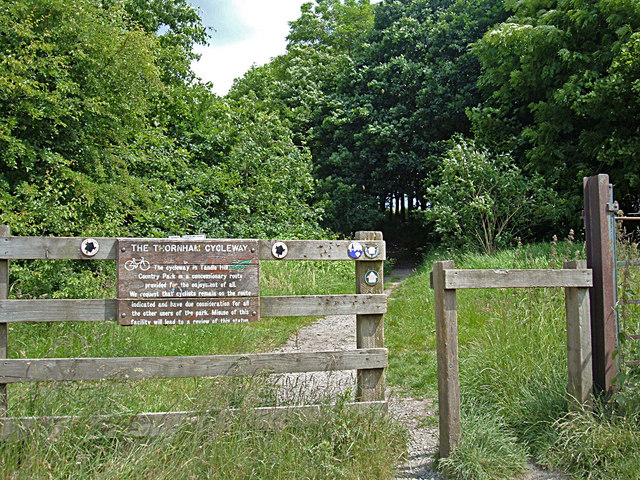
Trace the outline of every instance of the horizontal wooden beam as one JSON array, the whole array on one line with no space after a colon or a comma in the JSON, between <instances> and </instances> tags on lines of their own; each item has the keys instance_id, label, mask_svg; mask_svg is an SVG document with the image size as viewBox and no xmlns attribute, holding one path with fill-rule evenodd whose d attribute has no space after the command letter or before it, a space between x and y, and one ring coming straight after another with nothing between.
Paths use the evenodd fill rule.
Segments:
<instances>
[{"instance_id":1,"label":"horizontal wooden beam","mask_svg":"<svg viewBox=\"0 0 640 480\"><path fill-rule=\"evenodd\" d=\"M40 322L64 322L68 321L89 322L116 321L117 299L40 299L38 300L0 300L0 322L11 323Z\"/></svg>"},{"instance_id":2,"label":"horizontal wooden beam","mask_svg":"<svg viewBox=\"0 0 640 480\"><path fill-rule=\"evenodd\" d=\"M286 256L282 260L353 260L348 253L348 248L353 240L286 240L282 241L287 245L288 251ZM386 260L386 255L385 242L380 240L373 241L358 241L364 246L378 246L378 255L373 259L368 258L364 253L358 260L361 261L373 260L377 261ZM260 240L259 253L260 260L276 260L271 251L272 245L279 240Z\"/></svg>"},{"instance_id":3,"label":"horizontal wooden beam","mask_svg":"<svg viewBox=\"0 0 640 480\"><path fill-rule=\"evenodd\" d=\"M349 315L356 314L384 314L387 310L387 294L351 294L349 295L309 295L270 297L261 297L261 316L268 317L299 316Z\"/></svg>"},{"instance_id":4,"label":"horizontal wooden beam","mask_svg":"<svg viewBox=\"0 0 640 480\"><path fill-rule=\"evenodd\" d=\"M524 269L518 270L482 270L448 269L443 271L445 276L444 289L451 289L512 288L549 287L589 287L593 286L592 273L590 269L566 269L558 270L548 269L528 270Z\"/></svg>"},{"instance_id":5,"label":"horizontal wooden beam","mask_svg":"<svg viewBox=\"0 0 640 480\"><path fill-rule=\"evenodd\" d=\"M139 437L152 437L174 433L183 425L204 421L209 417L224 415L232 419L242 410L236 409L225 409L223 410L163 412L146 413L131 415L97 415L88 417L70 416L36 417L16 417L0 418L0 440L16 440L22 437L28 432L37 428L52 429L50 435L54 436L78 422L93 424L104 436L114 436L122 433L124 427L128 435ZM319 416L323 409L329 408L333 405L300 405L292 406L262 407L251 409L259 423L268 428L277 426L293 417L306 419L310 420ZM386 411L388 406L386 401L372 401L370 402L349 402L344 404L347 409L356 411L375 410Z\"/></svg>"},{"instance_id":6,"label":"horizontal wooden beam","mask_svg":"<svg viewBox=\"0 0 640 480\"><path fill-rule=\"evenodd\" d=\"M83 260L92 259L96 260L117 259L118 238L96 237L100 248L95 256L89 257L83 255L80 249L81 244L85 237L31 237L13 236L11 237L0 237L0 259L78 259ZM348 246L353 242L349 240L284 240L288 252L286 256L278 261L297 260L352 260L348 253ZM385 241L361 241L362 246L378 246L378 255L372 259L363 254L357 261L377 260L386 260ZM259 240L259 259L264 260L276 260L271 251L273 245L278 240ZM128 240L137 240L130 237Z\"/></svg>"},{"instance_id":7,"label":"horizontal wooden beam","mask_svg":"<svg viewBox=\"0 0 640 480\"><path fill-rule=\"evenodd\" d=\"M80 249L82 242L86 237L31 237L14 236L10 237L0 237L0 258L5 259L87 259L94 260L117 259L117 238L93 237L99 242L99 250L94 256L90 257L83 255Z\"/></svg>"},{"instance_id":8,"label":"horizontal wooden beam","mask_svg":"<svg viewBox=\"0 0 640 480\"><path fill-rule=\"evenodd\" d=\"M68 321L89 322L116 321L117 299L41 299L39 300L0 300L0 323L49 322L64 322ZM339 315L362 314L386 314L387 296L382 294L351 294L349 295L277 296L261 297L261 317Z\"/></svg>"},{"instance_id":9,"label":"horizontal wooden beam","mask_svg":"<svg viewBox=\"0 0 640 480\"><path fill-rule=\"evenodd\" d=\"M0 359L0 383L34 382L41 381L82 381L112 379L122 380L128 379L200 377L254 375L264 373L298 373L307 372L383 368L387 366L387 349L359 349L342 351L251 354L228 355L162 357L66 358L22 359Z\"/></svg>"}]
</instances>

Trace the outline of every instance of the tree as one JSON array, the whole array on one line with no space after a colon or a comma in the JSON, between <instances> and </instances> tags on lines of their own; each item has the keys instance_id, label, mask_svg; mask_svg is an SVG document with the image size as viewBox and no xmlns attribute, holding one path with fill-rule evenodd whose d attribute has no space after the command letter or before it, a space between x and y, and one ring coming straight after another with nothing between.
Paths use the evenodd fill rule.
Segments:
<instances>
[{"instance_id":1,"label":"tree","mask_svg":"<svg viewBox=\"0 0 640 480\"><path fill-rule=\"evenodd\" d=\"M429 206L424 212L425 219L433 224L436 232L442 235L443 242L456 247L468 247L480 249L490 254L498 247L506 246L527 233L530 227L547 219L551 212L550 206L553 195L550 189L545 186L541 177L527 178L509 155L501 154L495 155L473 141L456 135L450 143L450 147L442 157L438 173L439 183L428 187Z\"/></svg>"},{"instance_id":2,"label":"tree","mask_svg":"<svg viewBox=\"0 0 640 480\"><path fill-rule=\"evenodd\" d=\"M637 86L640 75L640 4L634 0L548 0L532 2L510 2L513 16L487 33L477 44L474 50L482 63L483 71L480 81L485 97L480 107L470 112L476 136L484 142L504 151L513 151L525 169L544 175L559 193L569 198L566 214L572 226L580 222L582 178L602 172L609 173L626 209L639 207L640 164L637 160L640 149L640 97Z\"/></svg>"},{"instance_id":3,"label":"tree","mask_svg":"<svg viewBox=\"0 0 640 480\"><path fill-rule=\"evenodd\" d=\"M328 97L321 119L312 129L309 141L321 187L330 201L341 205L340 211L351 212L349 217L338 219L336 227L345 232L364 227L351 220L362 221L362 216L350 215L365 206L374 208L365 221L368 228L376 228L391 198L410 199L409 206L424 196L424 181L435 169L438 155L444 150L441 143L457 132L467 132L470 124L464 110L480 100L476 84L481 65L469 50L469 44L482 36L488 27L505 18L501 2L496 0L450 1L423 1L414 2L388 2L377 5L374 26L353 65L340 76L337 91ZM344 205L346 188L349 192L350 205Z\"/></svg>"},{"instance_id":4,"label":"tree","mask_svg":"<svg viewBox=\"0 0 640 480\"><path fill-rule=\"evenodd\" d=\"M170 2L153 2L154 10L133 12L142 22L128 16L126 8L143 2L115 2L101 6L92 0L22 0L2 3L0 15L0 43L3 54L0 73L0 222L10 224L15 234L44 235L163 236L169 234L204 233L213 236L255 236L318 235L319 211L306 203L314 188L308 154L293 144L291 131L275 116L252 109L251 105L220 99L205 85L192 81L192 75L171 76L158 60L169 58L156 33L151 32L162 18L157 9L171 6ZM195 37L185 36L178 44L187 53L199 31L192 16L184 21L195 29ZM189 55L180 54L176 69ZM179 23L170 28L182 29Z\"/></svg>"},{"instance_id":5,"label":"tree","mask_svg":"<svg viewBox=\"0 0 640 480\"><path fill-rule=\"evenodd\" d=\"M163 166L159 173L165 175L170 157L178 165L182 155L172 149L171 141L149 122L149 115L153 105L149 100L163 89L159 71L154 63L154 38L139 29L130 29L123 11L118 5L105 9L88 0L63 1L59 0L22 0L18 2L3 1L0 17L0 43L3 56L0 66L0 171L2 222L10 223L17 234L73 234L81 231L108 234L127 231L125 225L144 219L150 229L165 229L180 212L152 208L161 194L179 203L180 194L169 183L171 176L151 174L148 182L130 173L151 158L157 172L159 161ZM167 156L159 159L154 152L168 149Z\"/></svg>"}]
</instances>

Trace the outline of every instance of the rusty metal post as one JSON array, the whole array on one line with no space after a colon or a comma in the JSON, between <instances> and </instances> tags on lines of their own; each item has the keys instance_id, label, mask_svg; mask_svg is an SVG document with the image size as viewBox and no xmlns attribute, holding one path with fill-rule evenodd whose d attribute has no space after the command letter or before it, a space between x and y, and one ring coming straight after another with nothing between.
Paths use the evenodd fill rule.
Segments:
<instances>
[{"instance_id":1,"label":"rusty metal post","mask_svg":"<svg viewBox=\"0 0 640 480\"><path fill-rule=\"evenodd\" d=\"M617 367L613 354L617 346L618 325L616 312L617 290L615 275L615 224L612 186L609 183L609 175L602 174L584 179L584 214L587 257L587 267L593 270L593 286L590 292L591 326L593 357L593 379L595 390L607 392L612 389L614 379L617 374Z\"/></svg>"}]
</instances>

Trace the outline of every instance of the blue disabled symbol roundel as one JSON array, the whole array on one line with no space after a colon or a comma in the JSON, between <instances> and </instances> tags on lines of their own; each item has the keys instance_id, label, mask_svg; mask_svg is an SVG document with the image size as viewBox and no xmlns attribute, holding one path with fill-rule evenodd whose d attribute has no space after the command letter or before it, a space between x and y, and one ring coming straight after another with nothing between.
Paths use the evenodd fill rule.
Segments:
<instances>
[{"instance_id":1,"label":"blue disabled symbol roundel","mask_svg":"<svg viewBox=\"0 0 640 480\"><path fill-rule=\"evenodd\" d=\"M348 253L349 257L353 259L357 259L361 257L363 254L363 248L361 244L357 242L353 242L349 244L348 249Z\"/></svg>"}]
</instances>

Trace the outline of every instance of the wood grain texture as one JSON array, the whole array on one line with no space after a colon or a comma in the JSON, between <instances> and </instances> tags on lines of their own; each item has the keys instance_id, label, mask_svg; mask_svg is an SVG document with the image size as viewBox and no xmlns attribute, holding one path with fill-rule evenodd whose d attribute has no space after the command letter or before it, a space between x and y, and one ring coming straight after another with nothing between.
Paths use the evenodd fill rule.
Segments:
<instances>
[{"instance_id":1,"label":"wood grain texture","mask_svg":"<svg viewBox=\"0 0 640 480\"><path fill-rule=\"evenodd\" d=\"M60 299L58 300L0 300L0 322L14 323L35 322L63 322L68 321L91 322L115 321L117 313L117 299ZM386 312L387 304L387 296L383 294L367 295L359 295L274 296L261 297L261 317L337 315L366 314L381 314Z\"/></svg>"},{"instance_id":2,"label":"wood grain texture","mask_svg":"<svg viewBox=\"0 0 640 480\"><path fill-rule=\"evenodd\" d=\"M201 377L253 375L264 373L299 373L306 372L382 368L387 366L387 349L360 349L347 351L279 353L232 355L161 357L78 358L12 359L0 360L0 382L7 383L45 381L86 381L90 380Z\"/></svg>"},{"instance_id":3,"label":"wood grain texture","mask_svg":"<svg viewBox=\"0 0 640 480\"><path fill-rule=\"evenodd\" d=\"M382 348L384 344L384 316L380 314L358 314L356 318L356 340L357 348ZM380 368L376 370L358 370L356 377L356 399L360 401L384 401L386 386L384 369ZM356 294L371 294L380 295L384 292L383 277L383 261L357 262L355 267L356 275ZM382 241L382 232L364 231L356 232L355 240L363 245L377 241ZM377 272L380 280L376 285L368 285L365 280L365 275L371 270Z\"/></svg>"},{"instance_id":4,"label":"wood grain texture","mask_svg":"<svg viewBox=\"0 0 640 480\"><path fill-rule=\"evenodd\" d=\"M101 247L94 257L87 257L81 253L80 246L84 237L26 237L16 236L14 237L0 238L0 259L88 259L101 260L117 258L118 238L95 237ZM283 259L277 261L304 260L352 260L346 252L351 240L284 240L288 248L288 255ZM271 253L271 247L278 240L259 240L259 259L264 260L276 260ZM379 256L374 260L386 260L385 242L381 241L366 241L366 245L377 245L379 249ZM146 241L151 239L143 239L127 238L126 241ZM356 261L371 261L364 256ZM229 241L236 242L240 240L234 239ZM225 239L208 239L222 241Z\"/></svg>"},{"instance_id":5,"label":"wood grain texture","mask_svg":"<svg viewBox=\"0 0 640 480\"><path fill-rule=\"evenodd\" d=\"M444 273L445 278L444 289L451 289L511 288L548 287L589 287L593 285L591 270L586 269L572 270L533 270L459 270L447 269Z\"/></svg>"},{"instance_id":6,"label":"wood grain texture","mask_svg":"<svg viewBox=\"0 0 640 480\"><path fill-rule=\"evenodd\" d=\"M8 298L9 282L9 260L0 260L0 301ZM0 319L0 360L7 358L8 354L8 324ZM7 385L3 383L0 383L0 417L7 415L8 405L8 398ZM0 241L2 241L2 237L6 237L10 236L10 228L6 225L0 225Z\"/></svg>"},{"instance_id":7,"label":"wood grain texture","mask_svg":"<svg viewBox=\"0 0 640 480\"><path fill-rule=\"evenodd\" d=\"M16 440L26 437L29 431L38 428L50 429L50 438L54 438L68 428L81 421L84 426L88 423L104 436L115 436L122 433L124 427L129 435L139 437L153 437L161 435L169 435L185 425L202 422L206 422L208 418L213 418L222 416L232 420L241 411L237 409L227 409L223 410L193 411L160 412L146 413L134 415L97 415L89 418L73 416L35 417L13 417L0 419L0 441L9 439ZM296 406L262 407L252 409L261 426L268 428L278 428L294 418L303 420L317 418L324 409L333 407L330 405L302 405ZM386 402L350 402L345 404L346 408L357 411L363 411L372 409L386 412L388 406Z\"/></svg>"},{"instance_id":8,"label":"wood grain texture","mask_svg":"<svg viewBox=\"0 0 640 480\"><path fill-rule=\"evenodd\" d=\"M12 236L14 237L0 238L0 258L9 259L78 259L95 260L116 259L117 238L112 238L94 237L98 242L100 247L96 255L92 257L88 257L82 254L80 250L81 243L86 237L32 237Z\"/></svg>"},{"instance_id":9,"label":"wood grain texture","mask_svg":"<svg viewBox=\"0 0 640 480\"><path fill-rule=\"evenodd\" d=\"M288 254L283 260L341 260L354 261L349 256L347 251L351 240L281 240L288 246ZM273 256L271 251L272 245L280 240L260 240L259 258L262 260L276 260ZM385 243L380 235L380 239L371 239L361 243L364 245L377 245L379 249L379 256L374 260L386 260L386 254ZM363 255L357 262L370 260Z\"/></svg>"},{"instance_id":10,"label":"wood grain texture","mask_svg":"<svg viewBox=\"0 0 640 480\"><path fill-rule=\"evenodd\" d=\"M457 320L457 306L456 291L445 287L447 271L454 268L454 261L434 262L433 275L434 300L436 331L438 378L439 420L439 450L441 459L448 457L455 447L461 435L461 415Z\"/></svg>"},{"instance_id":11,"label":"wood grain texture","mask_svg":"<svg viewBox=\"0 0 640 480\"><path fill-rule=\"evenodd\" d=\"M261 316L266 317L301 316L340 315L367 314L382 314L387 312L387 294L357 294L355 295L312 295L261 297Z\"/></svg>"},{"instance_id":12,"label":"wood grain texture","mask_svg":"<svg viewBox=\"0 0 640 480\"><path fill-rule=\"evenodd\" d=\"M565 289L565 296L567 339L568 381L569 404L572 409L581 410L592 405L593 374L592 365L591 322L590 312L589 289L573 287ZM586 269L586 261L573 261L564 263L564 269Z\"/></svg>"},{"instance_id":13,"label":"wood grain texture","mask_svg":"<svg viewBox=\"0 0 640 480\"><path fill-rule=\"evenodd\" d=\"M615 379L618 369L614 353L617 347L618 335L618 324L616 312L617 292L615 277L616 267L613 254L615 223L613 212L609 211L608 204L613 201L613 191L607 174L601 174L584 178L584 215L587 264L593 271L594 285L590 292L590 297L594 385L599 391L610 392L615 388Z\"/></svg>"},{"instance_id":14,"label":"wood grain texture","mask_svg":"<svg viewBox=\"0 0 640 480\"><path fill-rule=\"evenodd\" d=\"M91 322L115 321L117 312L117 299L43 299L41 300L0 300L0 322L16 323L35 322L64 322L68 321Z\"/></svg>"}]
</instances>

